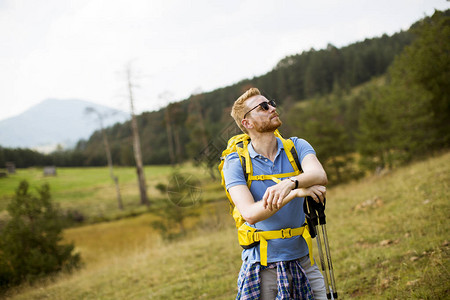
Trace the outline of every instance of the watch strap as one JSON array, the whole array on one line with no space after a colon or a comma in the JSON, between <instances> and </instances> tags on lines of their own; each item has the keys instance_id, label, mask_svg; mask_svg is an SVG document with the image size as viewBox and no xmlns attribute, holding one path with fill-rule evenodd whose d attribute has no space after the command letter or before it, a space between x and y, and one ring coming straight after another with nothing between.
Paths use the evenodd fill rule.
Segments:
<instances>
[{"instance_id":1,"label":"watch strap","mask_svg":"<svg viewBox=\"0 0 450 300\"><path fill-rule=\"evenodd\" d=\"M290 177L289 179L293 182L295 183L295 187L292 189L297 189L298 187L298 180L294 177Z\"/></svg>"}]
</instances>

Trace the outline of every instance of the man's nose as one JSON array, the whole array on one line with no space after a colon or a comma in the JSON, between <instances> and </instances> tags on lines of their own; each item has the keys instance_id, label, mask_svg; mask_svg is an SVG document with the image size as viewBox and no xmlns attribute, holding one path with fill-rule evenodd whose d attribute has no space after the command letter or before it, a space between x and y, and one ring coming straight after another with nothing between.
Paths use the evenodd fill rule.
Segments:
<instances>
[{"instance_id":1,"label":"man's nose","mask_svg":"<svg viewBox=\"0 0 450 300\"><path fill-rule=\"evenodd\" d=\"M271 105L269 105L269 112L271 112L271 113L277 110L276 109L276 108Z\"/></svg>"}]
</instances>

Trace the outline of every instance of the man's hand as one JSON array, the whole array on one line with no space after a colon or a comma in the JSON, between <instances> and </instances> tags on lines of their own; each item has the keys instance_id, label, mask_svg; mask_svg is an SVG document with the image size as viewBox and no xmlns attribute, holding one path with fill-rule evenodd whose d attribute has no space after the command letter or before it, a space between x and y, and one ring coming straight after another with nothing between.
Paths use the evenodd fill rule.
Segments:
<instances>
[{"instance_id":1,"label":"man's hand","mask_svg":"<svg viewBox=\"0 0 450 300\"><path fill-rule=\"evenodd\" d=\"M316 185L306 188L303 189L305 194L305 196L309 196L312 197L315 202L319 203L324 203L324 201L326 197L326 187L324 186L319 185Z\"/></svg>"},{"instance_id":2,"label":"man's hand","mask_svg":"<svg viewBox=\"0 0 450 300\"><path fill-rule=\"evenodd\" d=\"M263 207L271 211L274 209L278 209L282 202L285 197L290 193L292 189L296 185L291 180L285 179L277 184L267 188L265 193L262 199L263 203Z\"/></svg>"}]
</instances>

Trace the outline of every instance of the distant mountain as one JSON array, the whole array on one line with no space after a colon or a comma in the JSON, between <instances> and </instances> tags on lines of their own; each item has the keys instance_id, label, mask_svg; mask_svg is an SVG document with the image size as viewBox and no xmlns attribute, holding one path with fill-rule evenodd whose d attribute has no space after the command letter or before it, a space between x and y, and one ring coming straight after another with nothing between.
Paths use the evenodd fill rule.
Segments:
<instances>
[{"instance_id":1,"label":"distant mountain","mask_svg":"<svg viewBox=\"0 0 450 300\"><path fill-rule=\"evenodd\" d=\"M84 138L86 139L96 130L100 128L99 118L97 114L93 113L86 113L86 108L91 107L103 116L103 126L106 127L114 124L118 122L125 122L129 116L127 113L104 106L86 101L73 99L67 100L47 99L29 109L20 115L0 121L0 146L12 148L31 148L43 152L49 152L56 149L57 145L61 145L65 148L73 147L77 141Z\"/></svg>"}]
</instances>

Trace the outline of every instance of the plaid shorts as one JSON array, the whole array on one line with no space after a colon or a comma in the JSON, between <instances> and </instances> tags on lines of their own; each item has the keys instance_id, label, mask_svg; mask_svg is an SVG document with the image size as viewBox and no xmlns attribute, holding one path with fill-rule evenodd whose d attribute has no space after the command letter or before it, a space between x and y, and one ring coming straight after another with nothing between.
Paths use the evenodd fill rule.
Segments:
<instances>
[{"instance_id":1,"label":"plaid shorts","mask_svg":"<svg viewBox=\"0 0 450 300\"><path fill-rule=\"evenodd\" d=\"M255 300L260 298L260 271L270 268L277 268L277 284L278 292L276 300L289 299L299 300L300 299L314 299L310 284L298 260L294 260L290 261L286 261L270 263L266 266L263 266L258 262L251 264L245 260L242 264L238 279L238 292L235 300ZM291 272L293 288L293 295L290 294L289 287L289 282L287 272Z\"/></svg>"}]
</instances>

